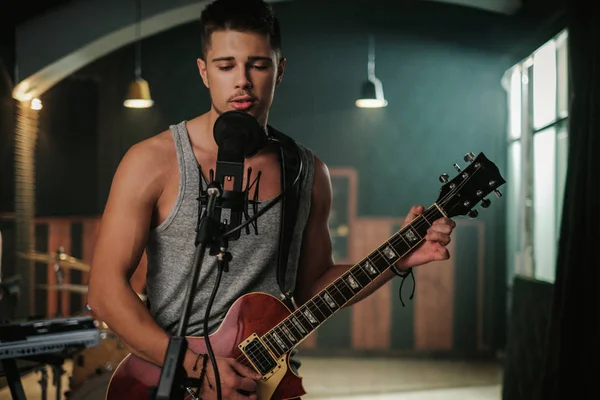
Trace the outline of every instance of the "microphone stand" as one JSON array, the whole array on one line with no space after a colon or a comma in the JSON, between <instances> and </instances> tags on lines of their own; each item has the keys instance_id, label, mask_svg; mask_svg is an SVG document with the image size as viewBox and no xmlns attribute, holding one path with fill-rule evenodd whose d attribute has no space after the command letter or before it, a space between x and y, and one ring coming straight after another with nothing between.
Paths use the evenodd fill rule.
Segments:
<instances>
[{"instance_id":1,"label":"microphone stand","mask_svg":"<svg viewBox=\"0 0 600 400\"><path fill-rule=\"evenodd\" d=\"M163 400L178 399L183 398L185 392L192 394L189 388L198 387L202 383L196 378L189 378L183 366L184 358L188 348L188 344L184 332L187 325L196 285L206 248L215 244L220 232L220 224L213 216L217 201L222 195L222 189L218 183L212 182L207 189L208 201L206 211L201 217L199 221L196 238L196 249L191 278L188 285L176 335L170 337L169 343L163 364L159 382L157 387L150 387L149 399ZM219 257L219 265L223 265ZM199 210L201 206L199 201Z\"/></svg>"},{"instance_id":2,"label":"microphone stand","mask_svg":"<svg viewBox=\"0 0 600 400\"><path fill-rule=\"evenodd\" d=\"M63 281L64 276L58 261L65 252L62 246L58 248L55 259L53 267L56 277L57 283L59 290L56 291L57 295L57 310L56 317L58 318L62 317L62 291L60 290L63 284L64 280Z\"/></svg>"}]
</instances>

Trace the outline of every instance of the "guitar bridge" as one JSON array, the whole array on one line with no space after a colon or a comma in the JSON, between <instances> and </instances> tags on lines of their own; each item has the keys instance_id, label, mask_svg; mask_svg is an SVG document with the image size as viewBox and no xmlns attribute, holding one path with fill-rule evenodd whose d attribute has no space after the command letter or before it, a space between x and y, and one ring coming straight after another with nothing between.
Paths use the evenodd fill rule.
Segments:
<instances>
[{"instance_id":1,"label":"guitar bridge","mask_svg":"<svg viewBox=\"0 0 600 400\"><path fill-rule=\"evenodd\" d=\"M281 368L282 362L277 361L267 347L258 336L255 332L241 343L238 346L241 351L247 358L262 376L262 380L265 381L275 374Z\"/></svg>"}]
</instances>

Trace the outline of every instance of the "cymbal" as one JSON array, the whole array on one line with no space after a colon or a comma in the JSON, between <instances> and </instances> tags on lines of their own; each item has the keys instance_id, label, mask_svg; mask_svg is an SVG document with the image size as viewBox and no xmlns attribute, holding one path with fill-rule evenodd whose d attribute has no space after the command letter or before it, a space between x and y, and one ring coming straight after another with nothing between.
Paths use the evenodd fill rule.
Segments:
<instances>
[{"instance_id":1,"label":"cymbal","mask_svg":"<svg viewBox=\"0 0 600 400\"><path fill-rule=\"evenodd\" d=\"M39 288L51 290L60 290L77 293L84 294L88 292L88 285L72 284L55 284L51 285L43 284L38 284L37 287Z\"/></svg>"},{"instance_id":2,"label":"cymbal","mask_svg":"<svg viewBox=\"0 0 600 400\"><path fill-rule=\"evenodd\" d=\"M90 266L82 261L74 257L68 255L64 253L42 253L36 252L30 251L32 252L17 252L18 256L30 260L37 261L45 263L58 263L58 265L67 268L79 270L85 272L90 272Z\"/></svg>"}]
</instances>

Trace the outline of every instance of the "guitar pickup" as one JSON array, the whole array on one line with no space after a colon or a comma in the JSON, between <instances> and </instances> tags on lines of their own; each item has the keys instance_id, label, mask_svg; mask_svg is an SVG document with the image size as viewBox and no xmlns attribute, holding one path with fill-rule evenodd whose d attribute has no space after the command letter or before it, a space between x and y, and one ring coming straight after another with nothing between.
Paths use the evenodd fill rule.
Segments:
<instances>
[{"instance_id":1,"label":"guitar pickup","mask_svg":"<svg viewBox=\"0 0 600 400\"><path fill-rule=\"evenodd\" d=\"M241 343L238 346L241 351L252 364L257 371L263 376L262 380L266 381L281 368L281 363L278 363L258 335L254 333Z\"/></svg>"}]
</instances>

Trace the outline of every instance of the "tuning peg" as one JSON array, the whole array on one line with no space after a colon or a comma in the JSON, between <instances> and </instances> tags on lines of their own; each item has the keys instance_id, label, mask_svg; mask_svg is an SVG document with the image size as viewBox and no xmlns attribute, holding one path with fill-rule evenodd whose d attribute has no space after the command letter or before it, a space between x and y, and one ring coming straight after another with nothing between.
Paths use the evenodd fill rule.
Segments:
<instances>
[{"instance_id":1,"label":"tuning peg","mask_svg":"<svg viewBox=\"0 0 600 400\"><path fill-rule=\"evenodd\" d=\"M482 207L484 208L488 208L490 206L491 202L489 199L482 199L481 204Z\"/></svg>"},{"instance_id":2,"label":"tuning peg","mask_svg":"<svg viewBox=\"0 0 600 400\"><path fill-rule=\"evenodd\" d=\"M477 210L473 209L471 210L467 213L468 217L472 219L477 217L479 213L478 212Z\"/></svg>"},{"instance_id":3,"label":"tuning peg","mask_svg":"<svg viewBox=\"0 0 600 400\"><path fill-rule=\"evenodd\" d=\"M499 198L503 197L502 196L502 194L499 190L495 189L497 190L494 190L495 195Z\"/></svg>"},{"instance_id":4,"label":"tuning peg","mask_svg":"<svg viewBox=\"0 0 600 400\"><path fill-rule=\"evenodd\" d=\"M475 155L471 152L465 154L464 159L465 162L471 162L475 159Z\"/></svg>"},{"instance_id":5,"label":"tuning peg","mask_svg":"<svg viewBox=\"0 0 600 400\"><path fill-rule=\"evenodd\" d=\"M459 172L462 172L462 170L458 164L454 163L453 165L455 169Z\"/></svg>"},{"instance_id":6,"label":"tuning peg","mask_svg":"<svg viewBox=\"0 0 600 400\"><path fill-rule=\"evenodd\" d=\"M444 173L442 174L441 174L439 178L440 182L444 183L448 182L449 178L449 175L445 173Z\"/></svg>"}]
</instances>

